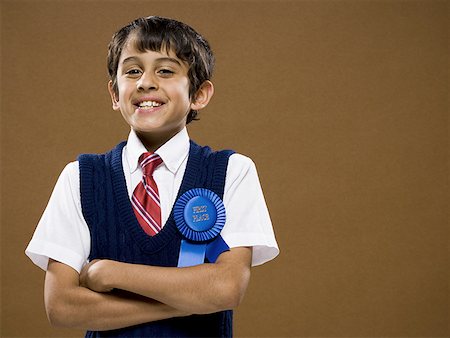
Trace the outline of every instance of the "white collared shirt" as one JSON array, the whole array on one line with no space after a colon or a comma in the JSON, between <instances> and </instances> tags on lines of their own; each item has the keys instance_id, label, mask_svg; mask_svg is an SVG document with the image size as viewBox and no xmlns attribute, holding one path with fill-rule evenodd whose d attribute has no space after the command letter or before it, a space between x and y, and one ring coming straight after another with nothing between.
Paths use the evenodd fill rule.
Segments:
<instances>
[{"instance_id":1,"label":"white collared shirt","mask_svg":"<svg viewBox=\"0 0 450 338\"><path fill-rule=\"evenodd\" d=\"M79 272L87 262L90 251L90 234L88 226L82 214L80 194L79 166L77 161L68 164L59 177L49 201L25 253L37 265L46 271L49 258L64 263ZM262 264L276 257L279 251L255 166L251 159L239 154L233 154L229 158L223 200L227 215L226 222L221 235L230 248L246 246L253 248L253 266ZM163 160L163 164L156 168L153 175L160 194L162 224L166 223L179 190L186 167L189 151L189 138L186 127L155 151ZM138 164L139 155L148 151L132 129L129 135L127 144L122 151L122 160L124 173L130 198L135 188L142 178L142 170Z\"/></svg>"}]
</instances>

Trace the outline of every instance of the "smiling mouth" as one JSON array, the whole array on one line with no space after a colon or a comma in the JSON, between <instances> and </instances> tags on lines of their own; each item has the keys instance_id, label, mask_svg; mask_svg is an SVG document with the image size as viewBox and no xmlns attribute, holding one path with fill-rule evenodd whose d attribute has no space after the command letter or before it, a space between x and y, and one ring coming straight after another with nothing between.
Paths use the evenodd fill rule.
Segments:
<instances>
[{"instance_id":1,"label":"smiling mouth","mask_svg":"<svg viewBox=\"0 0 450 338\"><path fill-rule=\"evenodd\" d=\"M164 104L159 102L153 101L143 101L136 105L139 109L150 109L162 106Z\"/></svg>"}]
</instances>

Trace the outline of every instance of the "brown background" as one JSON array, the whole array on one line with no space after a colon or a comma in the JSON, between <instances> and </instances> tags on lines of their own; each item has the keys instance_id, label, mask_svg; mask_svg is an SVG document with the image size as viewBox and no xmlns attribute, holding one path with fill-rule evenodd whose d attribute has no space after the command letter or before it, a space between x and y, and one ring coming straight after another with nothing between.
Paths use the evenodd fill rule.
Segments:
<instances>
[{"instance_id":1,"label":"brown background","mask_svg":"<svg viewBox=\"0 0 450 338\"><path fill-rule=\"evenodd\" d=\"M236 313L235 336L362 337L429 337L448 336L448 174L448 1L67 1L1 1L2 67L1 143L2 149L2 231L1 235L2 298L1 335L15 337L81 336L82 332L49 328L43 306L43 274L23 254L62 167L82 152L103 152L127 137L128 129L119 114L112 111L106 88L105 48L113 32L139 15L166 15L186 22L209 38L218 60L215 76L216 94L200 120L189 128L192 139L215 148L232 148L255 159L282 254L272 263L254 269L245 301Z\"/></svg>"}]
</instances>

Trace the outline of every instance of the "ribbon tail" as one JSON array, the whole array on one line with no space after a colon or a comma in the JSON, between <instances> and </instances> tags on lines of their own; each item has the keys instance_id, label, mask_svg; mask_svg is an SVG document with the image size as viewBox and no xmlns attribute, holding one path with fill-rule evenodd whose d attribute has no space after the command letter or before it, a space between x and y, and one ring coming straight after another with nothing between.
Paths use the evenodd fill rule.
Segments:
<instances>
[{"instance_id":1,"label":"ribbon tail","mask_svg":"<svg viewBox=\"0 0 450 338\"><path fill-rule=\"evenodd\" d=\"M203 264L205 259L206 244L193 243L183 239L181 242L179 257L178 262L178 267L185 267Z\"/></svg>"},{"instance_id":2,"label":"ribbon tail","mask_svg":"<svg viewBox=\"0 0 450 338\"><path fill-rule=\"evenodd\" d=\"M219 234L212 242L211 242L207 244L206 249L206 258L208 262L213 263L216 261L220 254L231 249L229 247L227 244Z\"/></svg>"}]
</instances>

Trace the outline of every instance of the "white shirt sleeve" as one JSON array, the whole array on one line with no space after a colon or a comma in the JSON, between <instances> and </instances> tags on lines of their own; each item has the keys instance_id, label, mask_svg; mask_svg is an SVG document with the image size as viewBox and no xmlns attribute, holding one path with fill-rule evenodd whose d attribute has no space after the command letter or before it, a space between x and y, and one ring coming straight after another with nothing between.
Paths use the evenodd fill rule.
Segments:
<instances>
[{"instance_id":1,"label":"white shirt sleeve","mask_svg":"<svg viewBox=\"0 0 450 338\"><path fill-rule=\"evenodd\" d=\"M39 267L46 270L50 258L65 264L80 272L82 267L87 261L90 251L90 235L88 227L82 214L80 197L79 174L78 162L72 162L67 165L61 173L55 186L47 206L38 224L34 234L25 252L28 257Z\"/></svg>"},{"instance_id":2,"label":"white shirt sleeve","mask_svg":"<svg viewBox=\"0 0 450 338\"><path fill-rule=\"evenodd\" d=\"M279 253L279 249L275 237L271 221L260 184L255 165L251 159L241 154L234 154L230 156L227 172L224 194L224 204L226 211L226 223L221 233L223 238L230 248L246 246L253 247L253 253L252 266L260 265L276 257Z\"/></svg>"}]
</instances>

